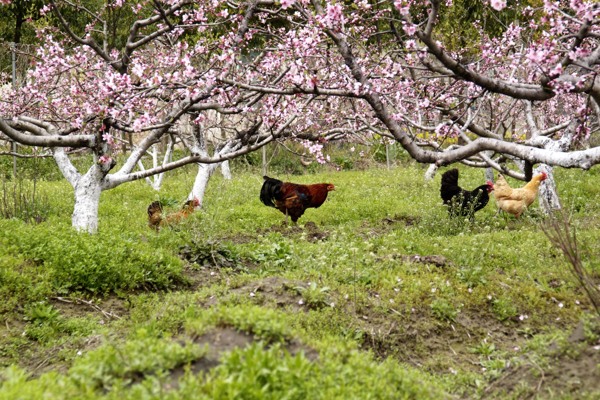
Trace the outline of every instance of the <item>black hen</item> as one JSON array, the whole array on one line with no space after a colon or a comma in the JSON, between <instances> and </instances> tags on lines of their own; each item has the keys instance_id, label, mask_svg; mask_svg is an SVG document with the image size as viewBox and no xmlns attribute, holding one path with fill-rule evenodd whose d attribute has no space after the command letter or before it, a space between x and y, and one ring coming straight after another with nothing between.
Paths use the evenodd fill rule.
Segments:
<instances>
[{"instance_id":1,"label":"black hen","mask_svg":"<svg viewBox=\"0 0 600 400\"><path fill-rule=\"evenodd\" d=\"M464 190L458 185L459 169L452 169L447 171L442 175L440 193L444 204L448 206L448 210L451 216L467 216L472 219L475 212L485 207L489 200L489 194L493 189L493 183L489 181L485 184L478 187L471 191Z\"/></svg>"}]
</instances>

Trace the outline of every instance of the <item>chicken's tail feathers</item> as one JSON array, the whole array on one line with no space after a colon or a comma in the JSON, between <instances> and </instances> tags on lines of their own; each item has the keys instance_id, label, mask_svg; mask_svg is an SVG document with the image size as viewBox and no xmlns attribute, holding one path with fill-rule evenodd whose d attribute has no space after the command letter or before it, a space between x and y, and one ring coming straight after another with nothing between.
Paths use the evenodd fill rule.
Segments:
<instances>
[{"instance_id":1,"label":"chicken's tail feathers","mask_svg":"<svg viewBox=\"0 0 600 400\"><path fill-rule=\"evenodd\" d=\"M443 200L445 204L448 204L454 196L458 194L460 191L458 184L458 176L459 174L458 169L452 169L447 171L442 175L441 182L440 193Z\"/></svg>"},{"instance_id":2,"label":"chicken's tail feathers","mask_svg":"<svg viewBox=\"0 0 600 400\"><path fill-rule=\"evenodd\" d=\"M265 181L262 186L260 193L260 198L261 202L267 206L271 207L275 207L274 200L275 198L279 197L281 187L283 183L282 181L272 178L267 177L269 176L264 176Z\"/></svg>"},{"instance_id":3,"label":"chicken's tail feathers","mask_svg":"<svg viewBox=\"0 0 600 400\"><path fill-rule=\"evenodd\" d=\"M441 180L442 186L449 185L455 186L458 185L459 172L458 169L454 168L443 173Z\"/></svg>"},{"instance_id":4,"label":"chicken's tail feathers","mask_svg":"<svg viewBox=\"0 0 600 400\"><path fill-rule=\"evenodd\" d=\"M156 214L157 212L162 213L163 208L162 207L162 203L161 205L160 201L153 201L148 207L147 212L149 216L152 216Z\"/></svg>"}]
</instances>

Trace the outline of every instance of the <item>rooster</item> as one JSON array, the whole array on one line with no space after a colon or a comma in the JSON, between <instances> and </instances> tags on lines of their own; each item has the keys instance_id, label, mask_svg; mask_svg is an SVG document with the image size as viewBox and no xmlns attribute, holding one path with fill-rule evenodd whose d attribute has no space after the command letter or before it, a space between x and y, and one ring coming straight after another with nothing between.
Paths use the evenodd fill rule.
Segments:
<instances>
[{"instance_id":1,"label":"rooster","mask_svg":"<svg viewBox=\"0 0 600 400\"><path fill-rule=\"evenodd\" d=\"M489 201L489 193L494 190L492 181L489 181L485 184L478 187L471 191L464 190L458 184L459 171L455 168L447 171L442 175L440 193L444 204L448 206L448 211L451 216L467 216L472 219L475 212L486 206Z\"/></svg>"},{"instance_id":2,"label":"rooster","mask_svg":"<svg viewBox=\"0 0 600 400\"><path fill-rule=\"evenodd\" d=\"M198 198L186 201L181 210L163 217L163 209L162 205L159 201L155 201L150 204L147 210L148 214L148 224L150 228L158 231L161 226L169 225L177 223L186 218L194 212L195 208L199 206L200 202Z\"/></svg>"},{"instance_id":3,"label":"rooster","mask_svg":"<svg viewBox=\"0 0 600 400\"><path fill-rule=\"evenodd\" d=\"M534 202L537 196L539 187L542 181L547 180L547 174L543 171L542 173L535 175L524 187L515 189L511 188L503 176L499 175L494 187L494 195L498 209L509 213L513 215L517 218Z\"/></svg>"},{"instance_id":4,"label":"rooster","mask_svg":"<svg viewBox=\"0 0 600 400\"><path fill-rule=\"evenodd\" d=\"M318 208L323 204L327 197L329 191L335 190L335 185L328 183L323 183L307 185L295 184L264 176L264 182L261 189L260 196L261 202L267 206L276 208L286 215L286 224L288 215L290 216L293 223L296 224L298 219L302 216L307 208Z\"/></svg>"}]
</instances>

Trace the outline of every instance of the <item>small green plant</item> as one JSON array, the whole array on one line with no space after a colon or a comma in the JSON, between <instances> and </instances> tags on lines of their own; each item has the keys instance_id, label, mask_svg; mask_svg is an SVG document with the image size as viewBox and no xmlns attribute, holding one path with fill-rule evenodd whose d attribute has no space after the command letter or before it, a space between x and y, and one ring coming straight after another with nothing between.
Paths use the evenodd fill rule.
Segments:
<instances>
[{"instance_id":1,"label":"small green plant","mask_svg":"<svg viewBox=\"0 0 600 400\"><path fill-rule=\"evenodd\" d=\"M50 323L56 322L60 315L59 311L51 305L44 302L40 302L27 306L25 310L25 319L35 324Z\"/></svg>"},{"instance_id":2,"label":"small green plant","mask_svg":"<svg viewBox=\"0 0 600 400\"><path fill-rule=\"evenodd\" d=\"M340 156L339 156L334 159L334 163L338 165L341 169L346 170L350 170L354 168L354 162L350 159L346 157Z\"/></svg>"},{"instance_id":3,"label":"small green plant","mask_svg":"<svg viewBox=\"0 0 600 400\"><path fill-rule=\"evenodd\" d=\"M195 238L192 242L181 247L180 254L185 260L200 267L211 267L224 268L239 269L243 268L242 260L233 247L229 247L215 241L201 242Z\"/></svg>"},{"instance_id":4,"label":"small green plant","mask_svg":"<svg viewBox=\"0 0 600 400\"><path fill-rule=\"evenodd\" d=\"M326 286L324 287L318 287L316 282L312 282L307 286L296 286L294 289L302 296L302 300L305 305L309 308L314 309L319 309L331 304L328 299L329 298L328 294L330 290L330 288Z\"/></svg>"},{"instance_id":5,"label":"small green plant","mask_svg":"<svg viewBox=\"0 0 600 400\"><path fill-rule=\"evenodd\" d=\"M501 298L494 299L492 303L492 308L494 313L500 321L505 321L514 318L518 315L518 311L514 303L511 299L504 297L499 297Z\"/></svg>"},{"instance_id":6,"label":"small green plant","mask_svg":"<svg viewBox=\"0 0 600 400\"><path fill-rule=\"evenodd\" d=\"M260 262L268 262L275 266L281 265L285 263L291 259L291 248L288 242L282 240L272 243L266 251L262 251L255 253L254 257L255 261Z\"/></svg>"},{"instance_id":7,"label":"small green plant","mask_svg":"<svg viewBox=\"0 0 600 400\"><path fill-rule=\"evenodd\" d=\"M459 280L466 284L468 288L473 288L479 285L483 285L487 282L484 271L483 271L482 267L479 266L475 267L462 267L458 270L457 275Z\"/></svg>"},{"instance_id":8,"label":"small green plant","mask_svg":"<svg viewBox=\"0 0 600 400\"><path fill-rule=\"evenodd\" d=\"M442 321L450 322L454 322L459 311L451 304L447 300L443 299L435 299L430 306L433 313L436 318Z\"/></svg>"},{"instance_id":9,"label":"small green plant","mask_svg":"<svg viewBox=\"0 0 600 400\"><path fill-rule=\"evenodd\" d=\"M282 342L286 342L292 336L289 321L284 313L254 305L240 304L223 306L193 313L189 312L185 324L187 333L193 335L203 334L213 326L229 326L249 334L253 335L256 339L261 340L269 344Z\"/></svg>"},{"instance_id":10,"label":"small green plant","mask_svg":"<svg viewBox=\"0 0 600 400\"><path fill-rule=\"evenodd\" d=\"M487 359L489 359L496 350L496 346L492 342L488 342L487 339L483 339L477 346L475 346L472 350L473 353L478 354Z\"/></svg>"},{"instance_id":11,"label":"small green plant","mask_svg":"<svg viewBox=\"0 0 600 400\"><path fill-rule=\"evenodd\" d=\"M221 364L212 373L212 378L208 382L205 392L209 394L209 398L245 398L268 399L297 399L312 398L309 383L315 367L302 353L291 355L277 344L266 349L255 343L243 349L235 349L224 357Z\"/></svg>"}]
</instances>

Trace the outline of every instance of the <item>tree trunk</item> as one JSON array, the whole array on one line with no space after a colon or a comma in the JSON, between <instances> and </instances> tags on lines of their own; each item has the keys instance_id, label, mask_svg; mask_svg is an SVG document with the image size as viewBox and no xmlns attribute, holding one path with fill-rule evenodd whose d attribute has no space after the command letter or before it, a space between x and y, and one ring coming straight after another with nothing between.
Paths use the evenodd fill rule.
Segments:
<instances>
[{"instance_id":1,"label":"tree trunk","mask_svg":"<svg viewBox=\"0 0 600 400\"><path fill-rule=\"evenodd\" d=\"M495 180L494 173L494 169L490 167L487 167L485 170L484 174L484 178L487 182L488 181L494 182Z\"/></svg>"},{"instance_id":2,"label":"tree trunk","mask_svg":"<svg viewBox=\"0 0 600 400\"><path fill-rule=\"evenodd\" d=\"M559 197L558 198L557 190L552 167L542 163L537 169L536 173L546 172L548 178L540 184L539 193L539 204L543 213L547 215L557 210L562 209Z\"/></svg>"},{"instance_id":3,"label":"tree trunk","mask_svg":"<svg viewBox=\"0 0 600 400\"><path fill-rule=\"evenodd\" d=\"M188 198L190 199L197 198L200 202L201 206L203 203L203 198L209 181L211 176L219 164L216 163L212 164L207 164L199 163L198 173L197 173L192 190Z\"/></svg>"},{"instance_id":4,"label":"tree trunk","mask_svg":"<svg viewBox=\"0 0 600 400\"><path fill-rule=\"evenodd\" d=\"M426 172L424 177L426 181L434 180L433 179L439 167L435 164L430 164Z\"/></svg>"},{"instance_id":5,"label":"tree trunk","mask_svg":"<svg viewBox=\"0 0 600 400\"><path fill-rule=\"evenodd\" d=\"M87 173L80 178L74 186L74 191L75 201L74 210L72 216L72 226L77 230L81 232L96 233L98 229L98 213L100 197L102 190L102 180L104 175L98 166L93 165Z\"/></svg>"},{"instance_id":6,"label":"tree trunk","mask_svg":"<svg viewBox=\"0 0 600 400\"><path fill-rule=\"evenodd\" d=\"M228 160L221 163L221 171L223 175L224 179L229 180L233 179L232 178L229 161Z\"/></svg>"}]
</instances>

